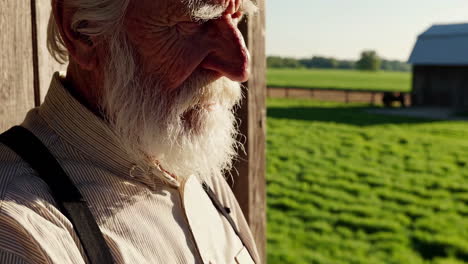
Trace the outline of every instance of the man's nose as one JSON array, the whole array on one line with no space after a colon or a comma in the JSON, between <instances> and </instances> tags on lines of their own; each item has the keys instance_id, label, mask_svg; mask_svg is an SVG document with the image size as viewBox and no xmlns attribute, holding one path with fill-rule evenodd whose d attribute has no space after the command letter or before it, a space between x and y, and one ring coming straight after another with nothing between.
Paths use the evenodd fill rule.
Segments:
<instances>
[{"instance_id":1,"label":"man's nose","mask_svg":"<svg viewBox=\"0 0 468 264\"><path fill-rule=\"evenodd\" d=\"M208 35L211 51L204 60L201 65L203 68L215 71L224 76L225 76L234 81L243 82L247 81L249 76L249 53L247 49L242 35L237 26L237 19L233 18L232 14L228 13L212 22L213 24L212 31Z\"/></svg>"}]
</instances>

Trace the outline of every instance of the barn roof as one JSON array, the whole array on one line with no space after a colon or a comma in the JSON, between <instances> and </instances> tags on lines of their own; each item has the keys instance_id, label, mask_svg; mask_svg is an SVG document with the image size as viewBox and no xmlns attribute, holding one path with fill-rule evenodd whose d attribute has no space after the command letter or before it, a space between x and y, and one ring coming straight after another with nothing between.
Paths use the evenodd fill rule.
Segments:
<instances>
[{"instance_id":1,"label":"barn roof","mask_svg":"<svg viewBox=\"0 0 468 264\"><path fill-rule=\"evenodd\" d=\"M408 62L415 65L436 65L447 66L468 65L468 23L466 24L458 24L434 25L419 36Z\"/></svg>"}]
</instances>

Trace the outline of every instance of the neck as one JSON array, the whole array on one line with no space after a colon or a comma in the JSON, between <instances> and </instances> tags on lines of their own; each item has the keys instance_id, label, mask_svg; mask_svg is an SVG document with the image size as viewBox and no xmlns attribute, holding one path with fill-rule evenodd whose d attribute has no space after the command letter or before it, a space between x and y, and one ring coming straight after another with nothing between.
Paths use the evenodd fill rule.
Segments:
<instances>
[{"instance_id":1,"label":"neck","mask_svg":"<svg viewBox=\"0 0 468 264\"><path fill-rule=\"evenodd\" d=\"M99 106L100 99L102 95L103 85L102 79L100 74L95 71L91 71L83 70L79 65L72 61L71 60L67 68L67 72L65 80L65 87L75 99L76 99L83 105L96 115L102 118L102 113Z\"/></svg>"}]
</instances>

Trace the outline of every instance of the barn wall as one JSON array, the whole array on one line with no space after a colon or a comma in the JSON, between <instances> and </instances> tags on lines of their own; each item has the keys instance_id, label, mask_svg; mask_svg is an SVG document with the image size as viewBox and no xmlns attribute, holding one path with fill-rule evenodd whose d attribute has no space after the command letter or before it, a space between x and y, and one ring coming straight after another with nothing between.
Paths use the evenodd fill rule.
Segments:
<instances>
[{"instance_id":1,"label":"barn wall","mask_svg":"<svg viewBox=\"0 0 468 264\"><path fill-rule=\"evenodd\" d=\"M33 55L31 38L32 34L31 15L30 2L22 0L2 0L0 3L0 46L2 49L0 56L0 133L9 127L22 121L28 109L34 106L34 91L33 82L34 78L33 69Z\"/></svg>"},{"instance_id":2,"label":"barn wall","mask_svg":"<svg viewBox=\"0 0 468 264\"><path fill-rule=\"evenodd\" d=\"M53 71L64 70L67 66L56 63L48 53L46 45L46 35L48 18L50 13L50 0L1 0L0 5L1 14L0 17L0 26L1 30L0 39L0 46L3 50L0 54L0 133L12 126L22 122L28 110L41 103L47 91Z\"/></svg>"},{"instance_id":3,"label":"barn wall","mask_svg":"<svg viewBox=\"0 0 468 264\"><path fill-rule=\"evenodd\" d=\"M38 34L37 37L38 49L37 56L39 68L38 69L38 78L39 84L38 91L39 101L42 103L49 87L52 76L55 71L65 71L67 65L62 65L56 62L53 58L49 53L47 49L47 26L51 10L51 0L35 0L36 4L35 8L36 12L36 25Z\"/></svg>"},{"instance_id":4,"label":"barn wall","mask_svg":"<svg viewBox=\"0 0 468 264\"><path fill-rule=\"evenodd\" d=\"M468 66L413 66L413 105L422 106L431 106L450 107L459 110L468 110Z\"/></svg>"}]
</instances>

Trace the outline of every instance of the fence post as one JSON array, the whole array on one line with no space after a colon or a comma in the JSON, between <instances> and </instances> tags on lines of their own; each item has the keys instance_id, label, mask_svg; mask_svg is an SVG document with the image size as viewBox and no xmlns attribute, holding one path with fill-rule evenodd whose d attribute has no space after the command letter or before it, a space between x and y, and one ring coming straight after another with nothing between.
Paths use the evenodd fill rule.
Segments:
<instances>
[{"instance_id":1,"label":"fence post","mask_svg":"<svg viewBox=\"0 0 468 264\"><path fill-rule=\"evenodd\" d=\"M237 175L238 171L239 177L234 177L234 183L233 190L248 222L257 245L262 262L266 264L266 187L265 170L266 162L265 158L266 138L266 70L265 47L265 0L257 0L256 2L260 12L253 16L249 16L246 21L242 22L239 27L244 36L248 48L251 54L251 72L250 79L244 84L246 88L245 97L238 112L238 116L241 120L240 127L241 132L245 137L244 143L245 153L240 151L240 157L235 164L233 175Z\"/></svg>"}]
</instances>

